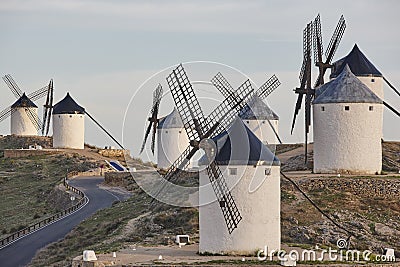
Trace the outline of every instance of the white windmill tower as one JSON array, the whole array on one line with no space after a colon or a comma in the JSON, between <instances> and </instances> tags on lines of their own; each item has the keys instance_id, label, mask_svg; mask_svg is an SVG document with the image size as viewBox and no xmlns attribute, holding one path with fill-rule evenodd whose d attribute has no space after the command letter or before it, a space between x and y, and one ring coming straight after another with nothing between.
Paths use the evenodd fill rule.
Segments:
<instances>
[{"instance_id":1,"label":"white windmill tower","mask_svg":"<svg viewBox=\"0 0 400 267\"><path fill-rule=\"evenodd\" d=\"M383 117L383 101L352 73L349 67L346 65L338 76L333 80L321 86L316 92L316 98L313 103L314 133L314 173L340 173L371 174L380 173L382 168L382 149L381 144Z\"/></svg>"},{"instance_id":2,"label":"white windmill tower","mask_svg":"<svg viewBox=\"0 0 400 267\"><path fill-rule=\"evenodd\" d=\"M53 82L51 79L48 86L43 87L27 95L20 89L10 74L6 74L3 79L14 95L18 100L12 105L6 108L0 112L0 123L11 115L11 134L22 136L37 136L40 129L41 129L43 135L48 133L49 121L44 118L43 125L38 116L38 106L33 102L47 95L44 114L47 114L52 105L53 86Z\"/></svg>"},{"instance_id":3,"label":"white windmill tower","mask_svg":"<svg viewBox=\"0 0 400 267\"><path fill-rule=\"evenodd\" d=\"M281 143L279 136L279 116L271 109L268 106L263 100L275 90L281 84L277 77L274 75L269 79L256 91L254 96L249 102L241 111L239 116L260 140L265 144L276 144ZM223 75L220 72L215 75L211 81L215 87L219 90L224 97L227 98L231 95L235 98L235 92L233 88Z\"/></svg>"},{"instance_id":4,"label":"white windmill tower","mask_svg":"<svg viewBox=\"0 0 400 267\"><path fill-rule=\"evenodd\" d=\"M156 199L161 194L170 197L174 192L168 191L169 185L179 179L187 168L192 157L201 149L205 152L205 156L200 159L200 167L204 168L200 173L199 207L200 225L200 252L251 253L267 244L272 249L280 249L280 193L279 162L269 150L262 143L243 123L237 116L255 94L248 79L235 91L235 95L231 94L205 118L192 86L181 64L166 79L189 140L189 145L167 171L161 184L151 194ZM232 188L233 179L225 179L236 177L237 184ZM179 201L182 197L179 193L176 197Z\"/></svg>"},{"instance_id":5,"label":"white windmill tower","mask_svg":"<svg viewBox=\"0 0 400 267\"><path fill-rule=\"evenodd\" d=\"M348 55L333 63L333 67L332 72L330 76L331 79L335 79L342 72L346 65L348 65L352 73L361 81L367 86L380 98L384 101L383 80L383 75L367 58L360 50L356 43Z\"/></svg>"},{"instance_id":6,"label":"white windmill tower","mask_svg":"<svg viewBox=\"0 0 400 267\"><path fill-rule=\"evenodd\" d=\"M157 167L161 169L165 169L169 168L172 164L182 153L187 146L189 140L182 121L180 115L175 107L172 112L163 118L159 120L157 128Z\"/></svg>"},{"instance_id":7,"label":"white windmill tower","mask_svg":"<svg viewBox=\"0 0 400 267\"><path fill-rule=\"evenodd\" d=\"M280 250L280 162L271 152L240 119L236 119L227 131L212 139L217 145L217 153L215 159L223 175L226 179L231 193L234 198L242 218L240 225L235 231L230 233L225 221L220 215L219 201L211 201L213 196L212 187L209 181L209 173L205 170L201 171L199 176L200 182L199 203L208 203L199 207L199 223L200 235L199 252L204 253L251 253L266 246L271 250Z\"/></svg>"},{"instance_id":8,"label":"white windmill tower","mask_svg":"<svg viewBox=\"0 0 400 267\"><path fill-rule=\"evenodd\" d=\"M73 99L68 92L67 95L61 101L54 105L53 110L52 116L53 120L53 148L59 148L84 149L84 135L85 129L84 125L85 109L76 103L74 99Z\"/></svg>"},{"instance_id":9,"label":"white windmill tower","mask_svg":"<svg viewBox=\"0 0 400 267\"><path fill-rule=\"evenodd\" d=\"M38 108L24 93L11 107L11 135L28 136L38 136L38 129L35 123L38 118Z\"/></svg>"}]
</instances>

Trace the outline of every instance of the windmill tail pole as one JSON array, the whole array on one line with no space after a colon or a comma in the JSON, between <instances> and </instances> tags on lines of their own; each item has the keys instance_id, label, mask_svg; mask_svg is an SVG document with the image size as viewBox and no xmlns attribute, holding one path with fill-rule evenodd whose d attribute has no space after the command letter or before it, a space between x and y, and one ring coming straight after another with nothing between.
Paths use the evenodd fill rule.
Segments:
<instances>
[{"instance_id":1,"label":"windmill tail pole","mask_svg":"<svg viewBox=\"0 0 400 267\"><path fill-rule=\"evenodd\" d=\"M120 148L125 150L125 149L111 134L101 125L86 111L85 110L85 114L96 124L112 139L115 143L119 145Z\"/></svg>"},{"instance_id":2,"label":"windmill tail pole","mask_svg":"<svg viewBox=\"0 0 400 267\"><path fill-rule=\"evenodd\" d=\"M390 110L398 116L400 117L400 112L395 109L390 105L386 102L384 101L383 100L383 104Z\"/></svg>"},{"instance_id":3,"label":"windmill tail pole","mask_svg":"<svg viewBox=\"0 0 400 267\"><path fill-rule=\"evenodd\" d=\"M400 92L388 81L384 76L383 78L384 80L389 86L390 87L400 96Z\"/></svg>"},{"instance_id":4,"label":"windmill tail pole","mask_svg":"<svg viewBox=\"0 0 400 267\"><path fill-rule=\"evenodd\" d=\"M267 119L268 122L270 127L274 133L278 140L281 145L282 143L282 142L277 132L276 131L276 130L273 126L269 119Z\"/></svg>"}]
</instances>

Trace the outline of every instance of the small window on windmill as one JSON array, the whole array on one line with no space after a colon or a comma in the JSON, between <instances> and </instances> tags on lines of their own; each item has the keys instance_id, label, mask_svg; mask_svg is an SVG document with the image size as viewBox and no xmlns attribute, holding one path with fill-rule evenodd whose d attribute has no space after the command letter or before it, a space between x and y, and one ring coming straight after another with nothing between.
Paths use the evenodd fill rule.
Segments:
<instances>
[{"instance_id":1,"label":"small window on windmill","mask_svg":"<svg viewBox=\"0 0 400 267\"><path fill-rule=\"evenodd\" d=\"M265 121L262 121L263 124L265 124Z\"/></svg>"},{"instance_id":2,"label":"small window on windmill","mask_svg":"<svg viewBox=\"0 0 400 267\"><path fill-rule=\"evenodd\" d=\"M237 175L237 168L229 168L229 174L232 175Z\"/></svg>"},{"instance_id":3,"label":"small window on windmill","mask_svg":"<svg viewBox=\"0 0 400 267\"><path fill-rule=\"evenodd\" d=\"M372 77L371 82L375 82L375 79L373 78Z\"/></svg>"},{"instance_id":4,"label":"small window on windmill","mask_svg":"<svg viewBox=\"0 0 400 267\"><path fill-rule=\"evenodd\" d=\"M321 111L325 111L325 107L323 105L321 108Z\"/></svg>"},{"instance_id":5,"label":"small window on windmill","mask_svg":"<svg viewBox=\"0 0 400 267\"><path fill-rule=\"evenodd\" d=\"M267 176L271 175L271 168L266 168L265 171L265 175Z\"/></svg>"},{"instance_id":6,"label":"small window on windmill","mask_svg":"<svg viewBox=\"0 0 400 267\"><path fill-rule=\"evenodd\" d=\"M72 115L69 115L70 118L72 118Z\"/></svg>"},{"instance_id":7,"label":"small window on windmill","mask_svg":"<svg viewBox=\"0 0 400 267\"><path fill-rule=\"evenodd\" d=\"M179 132L178 130L179 134L183 131L179 130Z\"/></svg>"},{"instance_id":8,"label":"small window on windmill","mask_svg":"<svg viewBox=\"0 0 400 267\"><path fill-rule=\"evenodd\" d=\"M373 106L369 106L369 111L373 111Z\"/></svg>"},{"instance_id":9,"label":"small window on windmill","mask_svg":"<svg viewBox=\"0 0 400 267\"><path fill-rule=\"evenodd\" d=\"M249 124L249 121L247 119L246 123Z\"/></svg>"},{"instance_id":10,"label":"small window on windmill","mask_svg":"<svg viewBox=\"0 0 400 267\"><path fill-rule=\"evenodd\" d=\"M58 115L59 118L62 118L60 117L62 116Z\"/></svg>"},{"instance_id":11,"label":"small window on windmill","mask_svg":"<svg viewBox=\"0 0 400 267\"><path fill-rule=\"evenodd\" d=\"M345 105L344 110L349 111L350 109L350 107L349 106L346 106Z\"/></svg>"},{"instance_id":12,"label":"small window on windmill","mask_svg":"<svg viewBox=\"0 0 400 267\"><path fill-rule=\"evenodd\" d=\"M168 133L168 130L166 130L165 133Z\"/></svg>"}]
</instances>

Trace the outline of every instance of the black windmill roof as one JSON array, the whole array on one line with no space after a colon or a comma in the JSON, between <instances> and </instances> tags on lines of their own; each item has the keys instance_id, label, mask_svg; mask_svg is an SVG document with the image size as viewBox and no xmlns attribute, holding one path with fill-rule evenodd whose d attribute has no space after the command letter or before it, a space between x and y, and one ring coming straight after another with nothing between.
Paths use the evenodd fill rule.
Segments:
<instances>
[{"instance_id":1,"label":"black windmill roof","mask_svg":"<svg viewBox=\"0 0 400 267\"><path fill-rule=\"evenodd\" d=\"M241 119L248 120L279 120L279 116L270 109L266 103L259 97L258 96L254 96L244 108L240 111L239 116Z\"/></svg>"},{"instance_id":2,"label":"black windmill roof","mask_svg":"<svg viewBox=\"0 0 400 267\"><path fill-rule=\"evenodd\" d=\"M217 154L214 160L220 165L253 165L263 163L270 165L280 165L280 161L254 134L242 121L241 119L237 118L233 123L228 130L212 138L212 140L216 143L217 149ZM207 161L204 155L199 161L200 165Z\"/></svg>"},{"instance_id":3,"label":"black windmill roof","mask_svg":"<svg viewBox=\"0 0 400 267\"><path fill-rule=\"evenodd\" d=\"M54 105L53 110L53 114L83 114L85 113L85 109L76 103L69 93L67 93L67 95L61 101Z\"/></svg>"},{"instance_id":4,"label":"black windmill roof","mask_svg":"<svg viewBox=\"0 0 400 267\"><path fill-rule=\"evenodd\" d=\"M24 92L23 95L13 104L12 104L11 108L18 108L22 107L29 108L38 108L26 95Z\"/></svg>"},{"instance_id":5,"label":"black windmill roof","mask_svg":"<svg viewBox=\"0 0 400 267\"><path fill-rule=\"evenodd\" d=\"M352 73L348 65L345 65L344 69L336 79L332 80L318 88L316 92L316 98L313 102L313 104L334 103L383 103L381 99L362 82Z\"/></svg>"},{"instance_id":6,"label":"black windmill roof","mask_svg":"<svg viewBox=\"0 0 400 267\"><path fill-rule=\"evenodd\" d=\"M356 43L352 50L348 55L332 64L334 65L331 73L330 78L335 78L340 75L346 65L350 65L349 66L353 74L357 76L371 76L382 77L382 73L374 66L360 50Z\"/></svg>"}]
</instances>

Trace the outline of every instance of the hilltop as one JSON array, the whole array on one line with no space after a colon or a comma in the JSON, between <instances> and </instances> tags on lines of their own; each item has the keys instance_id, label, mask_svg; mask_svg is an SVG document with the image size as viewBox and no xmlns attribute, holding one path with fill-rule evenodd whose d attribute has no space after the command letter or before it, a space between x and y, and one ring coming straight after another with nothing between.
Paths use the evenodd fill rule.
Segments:
<instances>
[{"instance_id":1,"label":"hilltop","mask_svg":"<svg viewBox=\"0 0 400 267\"><path fill-rule=\"evenodd\" d=\"M62 240L51 245L39 252L33 261L31 266L39 266L55 264L70 264L73 257L81 254L84 249L93 249L98 253L108 253L124 248L134 248L138 246L174 246L174 238L176 234L189 234L192 242L198 242L198 211L194 208L179 208L157 203L154 207L149 207L150 197L139 188L132 177L128 173L118 182L112 181L108 186L118 186L124 188L132 193L132 197L125 201L116 203L110 208L99 211L93 216L83 222ZM382 247L392 247L400 251L400 205L397 200L400 192L400 180L398 174L393 174L373 176L348 176L339 178L335 176L323 175L314 175L307 172L289 172L288 175L298 183L304 192L325 212L338 223L356 235L351 238L351 245L360 250L367 248L379 253ZM282 242L288 245L310 248L316 245L323 246L336 246L336 240L340 238L347 238L348 234L334 225L324 217L285 179L281 177L281 214ZM301 145L285 145L277 148L278 153L287 153L294 150L293 155L284 161L283 166L293 166L303 152ZM400 143L392 142L384 144L384 157L389 157L392 162L400 162ZM196 177L192 177L183 182L196 184Z\"/></svg>"}]
</instances>

